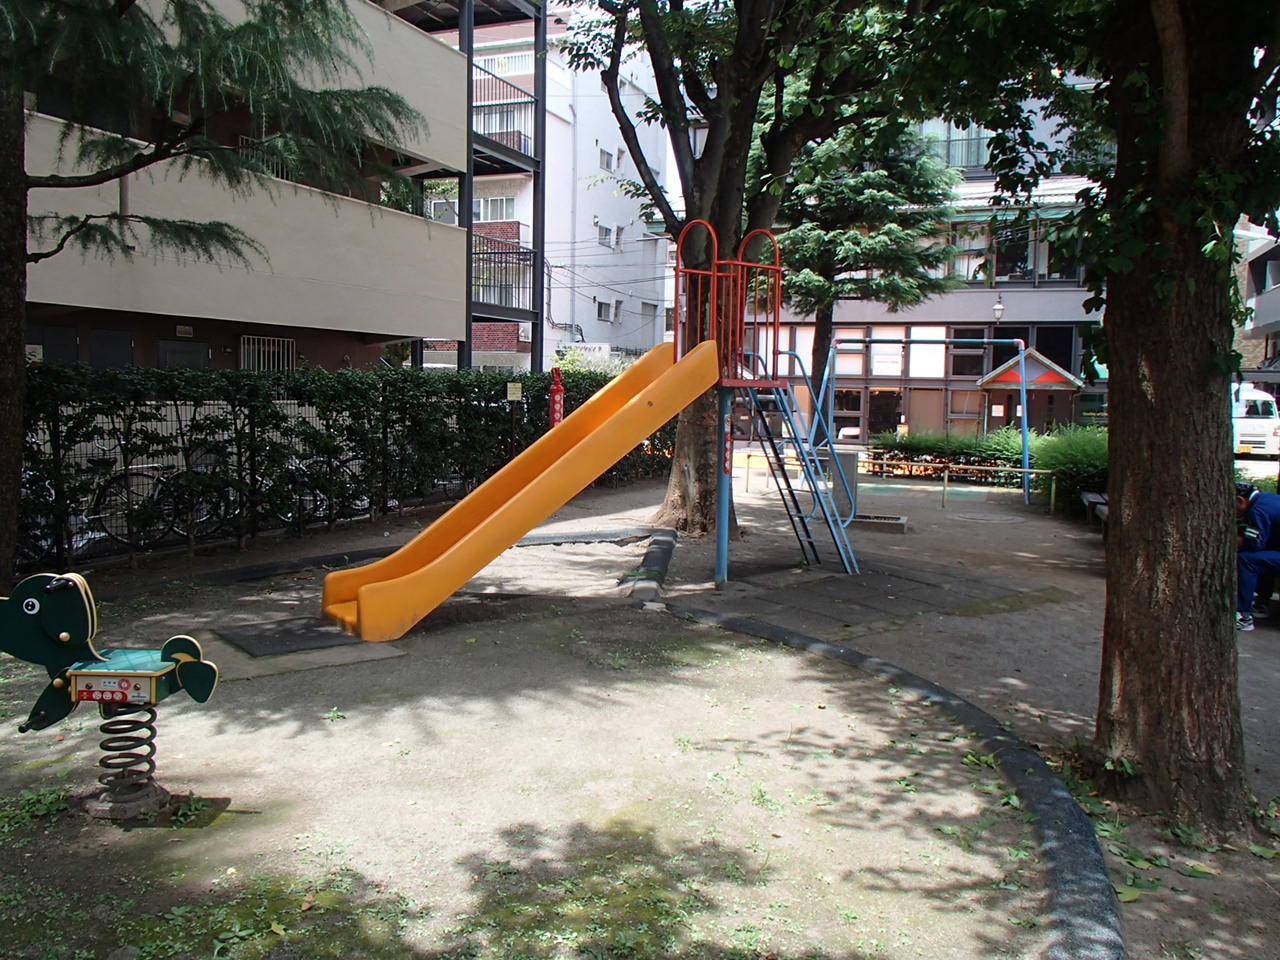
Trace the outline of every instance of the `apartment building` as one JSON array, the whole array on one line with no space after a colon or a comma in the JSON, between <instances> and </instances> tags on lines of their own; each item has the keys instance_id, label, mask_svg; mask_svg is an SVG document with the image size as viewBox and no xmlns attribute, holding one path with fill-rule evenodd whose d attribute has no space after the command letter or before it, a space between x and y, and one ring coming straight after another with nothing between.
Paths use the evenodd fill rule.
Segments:
<instances>
[{"instance_id":1,"label":"apartment building","mask_svg":"<svg viewBox=\"0 0 1280 960\"><path fill-rule=\"evenodd\" d=\"M467 51L439 38L440 32L469 35L479 23L546 23L542 7L524 0L379 0L346 0L371 49L358 77L327 78L348 85L380 85L395 90L425 117L420 133L396 144L368 144L418 184L417 199L405 209L384 205L376 186L358 195L339 195L314 188L280 169L270 191L237 197L203 179L160 166L99 188L32 192L31 212L104 210L227 221L263 245L269 258L245 267L186 262L158 255L109 262L65 253L29 268L28 355L49 362L84 362L96 367L131 366L286 369L305 363L334 367L376 364L388 343L450 340L461 344L460 359L469 359L474 298L468 284L476 255L467 225L431 217L425 203L432 183L447 177L467 192L477 169L502 166L494 151L527 160L533 145L478 142L471 131L472 68ZM53 88L29 94L28 170L59 171L59 143L70 112ZM237 146L237 122L251 132L247 113L219 125L231 146ZM243 9L233 0L213 0L228 17Z\"/></svg>"},{"instance_id":2,"label":"apartment building","mask_svg":"<svg viewBox=\"0 0 1280 960\"><path fill-rule=\"evenodd\" d=\"M626 195L619 182L637 179L597 72L569 70L563 47L571 15L567 8L551 12L543 57L538 55L536 37L524 23L478 25L474 37L473 126L477 136L516 146L529 140L518 112L538 91L537 68L545 69L545 160L537 169L514 166L490 172L477 168L468 210L458 193L448 192L431 200L431 215L445 222L463 221L469 212L478 250L472 286L480 328L474 333L473 365L516 370L551 364L568 349L601 361L640 354L663 339L665 323L664 279L667 273L667 239L651 234L644 225L641 201ZM643 63L626 64L621 84L624 102L634 116L652 92L652 81ZM661 180L667 163L665 133L654 124L637 129L646 154ZM452 345L445 342L429 354L441 363L450 362ZM511 307L530 311L528 321L507 315ZM544 246L535 242L541 228Z\"/></svg>"},{"instance_id":3,"label":"apartment building","mask_svg":"<svg viewBox=\"0 0 1280 960\"><path fill-rule=\"evenodd\" d=\"M1028 425L1040 430L1057 423L1098 421L1105 418L1105 380L1090 385L1083 369L1084 339L1101 318L1081 306L1089 296L1073 244L1056 241L1052 223L1075 206L1078 192L1090 185L1083 178L1058 174L1045 179L1026 206L993 207L994 180L984 167L990 134L936 120L922 130L940 157L965 175L955 192L950 239L959 252L945 270L960 281L959 288L894 313L874 301L839 302L834 313L834 339L848 341L839 347L834 366L833 426L841 438L862 441L881 431L900 429L973 435L1021 421L1015 344L982 342L1021 340L1027 347ZM811 321L786 314L783 347L796 352L808 367L815 333Z\"/></svg>"}]
</instances>

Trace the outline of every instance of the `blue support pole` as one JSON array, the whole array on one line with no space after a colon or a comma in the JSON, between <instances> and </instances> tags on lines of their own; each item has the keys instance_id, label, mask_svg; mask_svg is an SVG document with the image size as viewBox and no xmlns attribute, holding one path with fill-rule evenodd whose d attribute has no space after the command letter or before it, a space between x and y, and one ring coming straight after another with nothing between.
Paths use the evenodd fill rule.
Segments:
<instances>
[{"instance_id":1,"label":"blue support pole","mask_svg":"<svg viewBox=\"0 0 1280 960\"><path fill-rule=\"evenodd\" d=\"M715 569L715 583L719 586L725 584L728 578L729 536L733 451L731 412L732 389L721 387L719 391L719 415L720 447L722 460L717 491L716 532L717 543Z\"/></svg>"},{"instance_id":2,"label":"blue support pole","mask_svg":"<svg viewBox=\"0 0 1280 960\"><path fill-rule=\"evenodd\" d=\"M1020 418L1022 438L1022 454L1024 502L1029 505L1031 501L1031 495L1029 467L1029 438L1028 419L1029 415L1027 395L1025 357L1025 345L1019 340L1018 345L1020 396L1021 414Z\"/></svg>"}]
</instances>

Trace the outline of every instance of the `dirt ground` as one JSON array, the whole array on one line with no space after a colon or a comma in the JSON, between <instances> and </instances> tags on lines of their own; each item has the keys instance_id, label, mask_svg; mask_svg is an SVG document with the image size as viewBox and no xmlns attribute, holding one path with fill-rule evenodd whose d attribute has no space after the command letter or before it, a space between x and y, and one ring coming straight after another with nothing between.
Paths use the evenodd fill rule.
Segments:
<instances>
[{"instance_id":1,"label":"dirt ground","mask_svg":"<svg viewBox=\"0 0 1280 960\"><path fill-rule=\"evenodd\" d=\"M160 780L192 796L176 817L125 829L45 807L89 789L97 718L84 709L50 731L1 737L0 957L419 957L1029 958L1042 955L1049 938L1034 823L955 720L879 680L771 643L635 607L621 578L641 565L646 541L513 547L402 641L253 658L217 637L255 624L316 615L323 569L305 568L244 584L185 579L232 566L395 546L431 520L429 511L206 556L171 556L89 575L103 601L101 645L151 646L180 631L202 638L226 681L205 707L175 698L160 707ZM908 534L854 533L862 562L963 570L1000 588L962 608L853 616L842 608L809 609L786 602L839 576L829 565L807 569L773 496L738 493L744 537L733 544L729 588L712 589L713 544L685 539L676 549L665 590L668 602L716 609L777 608L792 627L888 659L981 705L1033 743L1053 747L1090 733L1104 592L1100 537L1081 521L1048 516L999 491L953 489L944 510L936 486L863 482L863 512L909 516ZM1245 847L1225 849L1092 801L1121 905L1130 958L1280 958L1280 867ZM1280 684L1275 627L1241 635L1242 699L1257 794L1280 794L1280 763L1268 741L1267 711ZM537 532L636 532L662 497L659 484L585 493ZM0 721L13 729L41 686L31 669L0 661Z\"/></svg>"}]
</instances>

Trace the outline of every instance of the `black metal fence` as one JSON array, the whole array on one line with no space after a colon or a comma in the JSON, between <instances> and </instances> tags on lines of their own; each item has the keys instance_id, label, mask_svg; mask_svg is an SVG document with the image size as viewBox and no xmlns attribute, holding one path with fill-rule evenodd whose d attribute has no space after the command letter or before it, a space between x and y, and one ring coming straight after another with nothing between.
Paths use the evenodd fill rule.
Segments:
<instances>
[{"instance_id":1,"label":"black metal fence","mask_svg":"<svg viewBox=\"0 0 1280 960\"><path fill-rule=\"evenodd\" d=\"M416 370L252 372L243 371L91 370L76 367L32 366L29 372L19 563L51 563L63 570L76 560L146 550L166 542L194 544L229 537L246 538L270 528L306 526L393 511L427 498L454 495L481 482L548 429L550 376ZM675 424L668 424L635 449L600 479L607 484L662 474L670 464ZM565 372L566 410L572 410L608 380L606 374ZM513 419L505 384L521 379L524 398Z\"/></svg>"}]
</instances>

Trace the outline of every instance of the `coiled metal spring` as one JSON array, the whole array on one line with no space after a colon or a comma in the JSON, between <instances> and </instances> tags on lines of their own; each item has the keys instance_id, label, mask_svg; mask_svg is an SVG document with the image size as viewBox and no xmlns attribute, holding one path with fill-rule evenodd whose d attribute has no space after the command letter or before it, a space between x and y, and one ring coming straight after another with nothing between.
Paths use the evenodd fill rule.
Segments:
<instances>
[{"instance_id":1,"label":"coiled metal spring","mask_svg":"<svg viewBox=\"0 0 1280 960\"><path fill-rule=\"evenodd\" d=\"M154 761L157 711L151 707L140 708L127 705L102 704L101 709L105 718L99 729L104 738L99 742L104 754L97 763L105 772L98 777L98 781L105 789L102 799L114 803L125 803L138 797L151 788L156 765Z\"/></svg>"}]
</instances>

